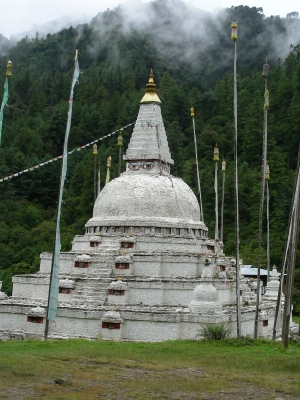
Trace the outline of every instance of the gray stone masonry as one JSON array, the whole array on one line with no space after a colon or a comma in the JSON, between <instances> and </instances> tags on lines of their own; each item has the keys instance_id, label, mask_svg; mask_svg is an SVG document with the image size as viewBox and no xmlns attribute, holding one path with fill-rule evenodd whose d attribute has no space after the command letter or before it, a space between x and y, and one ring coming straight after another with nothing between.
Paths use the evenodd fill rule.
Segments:
<instances>
[{"instance_id":1,"label":"gray stone masonry","mask_svg":"<svg viewBox=\"0 0 300 400\"><path fill-rule=\"evenodd\" d=\"M123 156L124 160L161 160L168 164L174 164L169 150L167 138L161 114L161 105L154 103L148 104L141 104L135 127L125 156Z\"/></svg>"}]
</instances>

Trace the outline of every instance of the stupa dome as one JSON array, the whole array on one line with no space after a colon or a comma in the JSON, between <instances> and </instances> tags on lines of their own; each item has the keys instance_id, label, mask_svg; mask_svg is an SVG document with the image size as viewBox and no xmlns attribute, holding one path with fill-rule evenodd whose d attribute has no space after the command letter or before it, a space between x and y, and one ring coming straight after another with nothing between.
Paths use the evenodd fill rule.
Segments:
<instances>
[{"instance_id":1,"label":"stupa dome","mask_svg":"<svg viewBox=\"0 0 300 400\"><path fill-rule=\"evenodd\" d=\"M206 229L205 225L199 220L200 216L199 205L195 195L186 183L179 178L172 177L156 174L136 174L131 173L123 173L120 177L116 178L106 185L99 195L94 206L93 218L89 220L86 226L109 226L113 225L170 227L187 228L187 222L195 229Z\"/></svg>"},{"instance_id":2,"label":"stupa dome","mask_svg":"<svg viewBox=\"0 0 300 400\"><path fill-rule=\"evenodd\" d=\"M217 290L212 283L212 265L205 265L202 272L200 284L194 289L193 294L193 299L190 304L189 307L192 312L196 312L207 313L207 312L214 313L222 311L222 306L218 299L218 294Z\"/></svg>"},{"instance_id":3,"label":"stupa dome","mask_svg":"<svg viewBox=\"0 0 300 400\"><path fill-rule=\"evenodd\" d=\"M195 288L193 292L193 301L197 303L206 303L210 302L215 303L213 302L218 302L218 295L217 290L213 285L211 282L203 282Z\"/></svg>"}]
</instances>

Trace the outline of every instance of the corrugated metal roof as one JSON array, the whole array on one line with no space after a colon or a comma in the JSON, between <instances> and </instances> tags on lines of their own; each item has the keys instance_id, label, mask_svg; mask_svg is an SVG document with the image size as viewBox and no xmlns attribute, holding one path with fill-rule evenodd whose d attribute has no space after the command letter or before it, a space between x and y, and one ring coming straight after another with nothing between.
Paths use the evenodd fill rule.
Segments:
<instances>
[{"instance_id":1,"label":"corrugated metal roof","mask_svg":"<svg viewBox=\"0 0 300 400\"><path fill-rule=\"evenodd\" d=\"M257 268L252 265L242 265L241 268L241 275L246 276L257 276ZM261 267L260 272L260 276L267 276L268 273L266 269L262 269ZM279 273L278 276L280 275Z\"/></svg>"}]
</instances>

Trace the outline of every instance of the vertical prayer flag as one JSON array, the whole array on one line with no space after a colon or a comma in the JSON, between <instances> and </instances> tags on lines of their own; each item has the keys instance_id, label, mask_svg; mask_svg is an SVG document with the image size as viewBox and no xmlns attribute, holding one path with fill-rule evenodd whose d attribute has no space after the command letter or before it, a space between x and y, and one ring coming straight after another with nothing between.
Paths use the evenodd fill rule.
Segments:
<instances>
[{"instance_id":1,"label":"vertical prayer flag","mask_svg":"<svg viewBox=\"0 0 300 400\"><path fill-rule=\"evenodd\" d=\"M0 111L0 147L1 145L1 137L3 121L3 116L4 108L7 103L9 95L8 88L8 80L7 76L5 81L4 88L4 92L3 99Z\"/></svg>"},{"instance_id":2,"label":"vertical prayer flag","mask_svg":"<svg viewBox=\"0 0 300 400\"><path fill-rule=\"evenodd\" d=\"M74 72L69 101L69 108L65 138L64 144L62 165L60 185L59 194L56 227L55 238L54 251L52 263L52 269L49 292L48 309L47 319L51 321L55 321L56 317L58 300L59 284L60 255L61 246L60 235L60 221L62 198L67 169L67 150L69 134L70 130L72 113L73 95L74 87L78 79L80 73L78 61L78 52L76 48L75 62L74 67Z\"/></svg>"},{"instance_id":3,"label":"vertical prayer flag","mask_svg":"<svg viewBox=\"0 0 300 400\"><path fill-rule=\"evenodd\" d=\"M106 178L105 185L109 183L110 179L110 173L111 161L111 157L110 155L107 159L107 173Z\"/></svg>"}]
</instances>

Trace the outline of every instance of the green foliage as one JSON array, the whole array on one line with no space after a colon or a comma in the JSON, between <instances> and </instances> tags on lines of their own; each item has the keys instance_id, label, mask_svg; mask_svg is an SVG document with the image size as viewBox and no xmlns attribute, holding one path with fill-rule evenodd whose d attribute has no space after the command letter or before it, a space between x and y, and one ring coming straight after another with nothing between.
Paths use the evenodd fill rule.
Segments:
<instances>
[{"instance_id":1,"label":"green foliage","mask_svg":"<svg viewBox=\"0 0 300 400\"><path fill-rule=\"evenodd\" d=\"M231 334L232 330L230 326L226 323L220 323L216 324L202 324L201 329L201 336L206 339L217 340L221 340L225 339Z\"/></svg>"},{"instance_id":2,"label":"green foliage","mask_svg":"<svg viewBox=\"0 0 300 400\"><path fill-rule=\"evenodd\" d=\"M27 263L22 261L22 262L17 263L12 266L13 275L24 274L29 274L30 272L34 272L36 271L32 271L32 267L28 264Z\"/></svg>"},{"instance_id":3,"label":"green foliage","mask_svg":"<svg viewBox=\"0 0 300 400\"><path fill-rule=\"evenodd\" d=\"M2 286L1 291L6 293L7 295L11 295L12 293L12 276L13 274L12 269L4 269L0 267L0 281L2 281Z\"/></svg>"}]
</instances>

